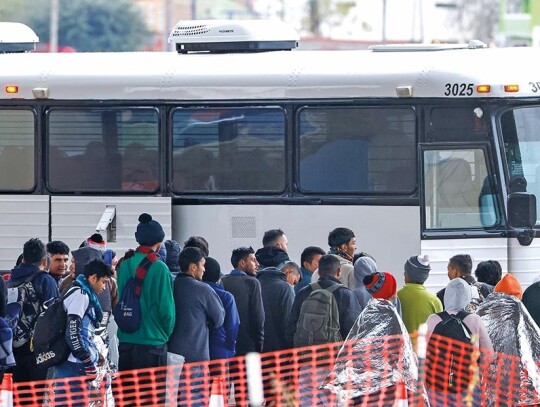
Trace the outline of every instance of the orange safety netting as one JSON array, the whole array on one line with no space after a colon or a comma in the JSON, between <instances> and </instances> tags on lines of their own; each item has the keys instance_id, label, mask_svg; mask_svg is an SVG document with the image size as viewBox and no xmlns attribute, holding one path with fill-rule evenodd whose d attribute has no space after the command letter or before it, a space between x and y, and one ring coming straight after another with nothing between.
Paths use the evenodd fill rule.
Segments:
<instances>
[{"instance_id":1,"label":"orange safety netting","mask_svg":"<svg viewBox=\"0 0 540 407\"><path fill-rule=\"evenodd\" d=\"M500 354L486 353L467 345L440 337L433 337L428 347L426 359L415 359L413 367L406 364L404 339L399 334L343 343L330 344L263 354L261 356L263 395L267 406L382 406L395 407L428 405L425 399L429 398L432 406L501 406L536 405L540 400L538 393L540 389L536 374L530 374L531 365L538 367L538 360L525 366L517 357ZM225 406L230 405L249 406L249 399L245 357L236 357L232 359L118 373L114 378L103 378L100 383L87 382L84 378L72 378L38 382L13 384L14 406L151 406ZM9 390L3 385L2 396Z\"/></svg>"}]
</instances>

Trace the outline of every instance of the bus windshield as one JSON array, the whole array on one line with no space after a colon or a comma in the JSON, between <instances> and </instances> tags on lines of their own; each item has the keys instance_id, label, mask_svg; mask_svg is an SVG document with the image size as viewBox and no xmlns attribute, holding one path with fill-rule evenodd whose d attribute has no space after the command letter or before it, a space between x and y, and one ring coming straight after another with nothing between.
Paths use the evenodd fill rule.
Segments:
<instances>
[{"instance_id":1,"label":"bus windshield","mask_svg":"<svg viewBox=\"0 0 540 407\"><path fill-rule=\"evenodd\" d=\"M509 193L518 192L527 192L535 194L537 198L540 198L540 106L533 106L531 107L521 107L505 112L501 118L501 124L507 163L507 174L509 182ZM540 214L540 199L537 202L537 213Z\"/></svg>"}]
</instances>

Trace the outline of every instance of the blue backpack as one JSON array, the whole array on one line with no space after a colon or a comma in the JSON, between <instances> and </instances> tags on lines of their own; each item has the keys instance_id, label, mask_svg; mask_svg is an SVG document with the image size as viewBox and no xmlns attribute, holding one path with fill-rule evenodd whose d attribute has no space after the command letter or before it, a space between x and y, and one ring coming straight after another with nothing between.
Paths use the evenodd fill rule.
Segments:
<instances>
[{"instance_id":1,"label":"blue backpack","mask_svg":"<svg viewBox=\"0 0 540 407\"><path fill-rule=\"evenodd\" d=\"M155 252L150 252L143 259L136 270L135 276L128 279L123 289L122 294L117 305L113 308L112 312L119 329L126 333L132 333L137 331L140 327L142 317L140 303L140 296L144 279L151 265L158 257ZM126 255L123 260L133 256L134 251L130 250Z\"/></svg>"}]
</instances>

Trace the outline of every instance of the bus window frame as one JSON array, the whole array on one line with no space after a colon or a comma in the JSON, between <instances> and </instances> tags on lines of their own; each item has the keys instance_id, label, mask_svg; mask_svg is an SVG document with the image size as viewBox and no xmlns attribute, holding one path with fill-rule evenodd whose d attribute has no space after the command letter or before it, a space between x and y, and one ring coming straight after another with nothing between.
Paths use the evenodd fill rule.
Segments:
<instances>
[{"instance_id":1,"label":"bus window frame","mask_svg":"<svg viewBox=\"0 0 540 407\"><path fill-rule=\"evenodd\" d=\"M33 116L33 156L34 158L33 173L34 178L32 187L27 189L1 189L0 194L31 194L40 192L41 188L41 178L42 170L40 134L39 135L40 123L40 108L34 104L24 105L13 105L9 103L5 104L3 102L0 106L1 111L14 111L12 110L30 111Z\"/></svg>"},{"instance_id":2,"label":"bus window frame","mask_svg":"<svg viewBox=\"0 0 540 407\"><path fill-rule=\"evenodd\" d=\"M360 199L376 200L376 202L382 199L394 197L403 198L418 196L419 187L418 182L419 161L415 153L413 166L416 180L413 189L406 191L371 190L363 191L313 191L302 189L301 184L301 180L300 167L301 163L300 116L305 109L384 109L407 110L413 114L414 120L414 150L416 151L420 142L420 125L419 116L420 112L418 103L394 101L390 103L384 103L380 101L376 105L372 99L365 104L362 104L357 101L347 104L326 102L320 103L300 103L295 106L293 136L295 155L293 159L294 170L294 193L307 197L323 197L331 199L340 199L340 197L352 197Z\"/></svg>"},{"instance_id":3,"label":"bus window frame","mask_svg":"<svg viewBox=\"0 0 540 407\"><path fill-rule=\"evenodd\" d=\"M419 177L420 187L421 235L422 239L428 240L435 239L464 238L493 237L498 237L505 236L507 231L506 224L505 207L501 185L500 175L497 171L497 167L494 162L493 149L489 142L459 143L445 143L421 143L418 148L419 160L421 164ZM495 176L493 186L496 192L496 221L494 225L489 227L469 227L441 228L437 229L433 228L427 229L426 214L425 167L424 155L426 151L448 151L450 150L454 151L461 150L479 150L483 151L488 175Z\"/></svg>"},{"instance_id":4,"label":"bus window frame","mask_svg":"<svg viewBox=\"0 0 540 407\"><path fill-rule=\"evenodd\" d=\"M111 195L114 196L122 195L129 196L151 196L163 192L164 186L164 180L162 168L164 163L163 156L163 124L162 105L159 103L152 104L144 103L108 103L98 104L84 101L76 104L48 104L44 107L42 112L44 137L41 137L43 144L43 157L44 161L43 170L43 187L50 195L66 195L99 196ZM69 190L56 189L50 186L49 166L50 162L49 156L51 135L50 132L50 113L56 110L70 111L113 110L149 110L154 112L156 116L157 132L157 186L152 190L145 190L143 191L118 189L82 190L70 188Z\"/></svg>"},{"instance_id":5,"label":"bus window frame","mask_svg":"<svg viewBox=\"0 0 540 407\"><path fill-rule=\"evenodd\" d=\"M167 184L167 194L177 200L195 200L200 203L199 199L211 201L233 200L237 202L236 197L242 196L265 199L275 197L280 197L290 189L289 177L290 137L290 112L288 104L282 103L275 103L270 104L259 101L251 103L244 101L238 103L216 104L177 104L168 106L167 115L167 131L166 144L168 148L167 155L167 162L171 164L166 168ZM268 190L218 190L214 191L204 190L191 190L179 191L175 189L174 185L174 133L173 133L174 113L181 110L219 110L222 109L238 110L245 109L275 109L280 111L283 116L283 159L285 160L283 172L283 187L279 190L272 191Z\"/></svg>"}]
</instances>

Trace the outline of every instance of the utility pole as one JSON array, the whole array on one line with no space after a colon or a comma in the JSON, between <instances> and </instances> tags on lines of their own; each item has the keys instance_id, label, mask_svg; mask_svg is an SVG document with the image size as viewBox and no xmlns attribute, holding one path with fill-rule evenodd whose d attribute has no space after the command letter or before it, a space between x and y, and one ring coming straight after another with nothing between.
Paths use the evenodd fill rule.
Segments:
<instances>
[{"instance_id":1,"label":"utility pole","mask_svg":"<svg viewBox=\"0 0 540 407\"><path fill-rule=\"evenodd\" d=\"M382 43L385 44L386 42L386 20L387 0L382 0Z\"/></svg>"},{"instance_id":2,"label":"utility pole","mask_svg":"<svg viewBox=\"0 0 540 407\"><path fill-rule=\"evenodd\" d=\"M51 0L50 26L50 45L49 52L54 53L58 52L58 41L59 19L59 0Z\"/></svg>"},{"instance_id":3,"label":"utility pole","mask_svg":"<svg viewBox=\"0 0 540 407\"><path fill-rule=\"evenodd\" d=\"M197 18L197 0L191 0L191 18L192 20L196 20Z\"/></svg>"},{"instance_id":4,"label":"utility pole","mask_svg":"<svg viewBox=\"0 0 540 407\"><path fill-rule=\"evenodd\" d=\"M172 1L173 0L165 0L165 10L164 21L165 25L164 30L164 34L163 32L164 37L162 50L164 51L168 51L169 50L168 37L171 30L172 29L171 24Z\"/></svg>"}]
</instances>

